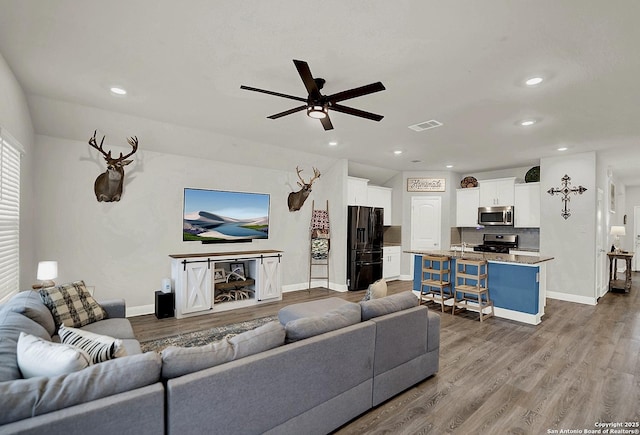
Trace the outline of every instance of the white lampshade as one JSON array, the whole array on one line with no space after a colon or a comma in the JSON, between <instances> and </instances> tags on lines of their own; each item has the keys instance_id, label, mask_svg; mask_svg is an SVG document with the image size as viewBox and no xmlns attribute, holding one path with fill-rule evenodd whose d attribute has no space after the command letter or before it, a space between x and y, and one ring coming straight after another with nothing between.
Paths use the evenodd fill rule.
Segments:
<instances>
[{"instance_id":1,"label":"white lampshade","mask_svg":"<svg viewBox=\"0 0 640 435\"><path fill-rule=\"evenodd\" d=\"M610 235L615 236L623 236L626 234L625 227L623 226L611 226L610 233Z\"/></svg>"},{"instance_id":2,"label":"white lampshade","mask_svg":"<svg viewBox=\"0 0 640 435\"><path fill-rule=\"evenodd\" d=\"M58 275L58 265L57 261L42 261L38 263L37 276L38 280L46 281L55 279Z\"/></svg>"}]
</instances>

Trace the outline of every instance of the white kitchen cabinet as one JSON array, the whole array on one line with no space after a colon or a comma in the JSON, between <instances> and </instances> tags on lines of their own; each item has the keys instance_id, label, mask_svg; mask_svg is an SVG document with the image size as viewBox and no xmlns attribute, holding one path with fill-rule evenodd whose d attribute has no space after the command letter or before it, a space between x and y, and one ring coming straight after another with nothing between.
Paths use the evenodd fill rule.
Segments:
<instances>
[{"instance_id":1,"label":"white kitchen cabinet","mask_svg":"<svg viewBox=\"0 0 640 435\"><path fill-rule=\"evenodd\" d=\"M506 178L487 180L479 180L480 198L480 207L503 206L514 206L514 195L515 177L512 178Z\"/></svg>"},{"instance_id":2,"label":"white kitchen cabinet","mask_svg":"<svg viewBox=\"0 0 640 435\"><path fill-rule=\"evenodd\" d=\"M176 319L246 307L261 303L282 299L281 268L282 251L268 250L171 255L172 278L175 283ZM228 275L233 264L241 264L246 280L226 281L223 276ZM215 275L222 276L222 280L217 280ZM226 297L233 294L236 298Z\"/></svg>"},{"instance_id":3,"label":"white kitchen cabinet","mask_svg":"<svg viewBox=\"0 0 640 435\"><path fill-rule=\"evenodd\" d=\"M391 225L391 217L392 195L392 189L390 188L378 186L368 186L367 198L367 205L373 207L379 207L384 209L383 225L387 226Z\"/></svg>"},{"instance_id":4,"label":"white kitchen cabinet","mask_svg":"<svg viewBox=\"0 0 640 435\"><path fill-rule=\"evenodd\" d=\"M387 280L393 279L397 279L400 275L401 247L399 246L387 246L383 248L383 277Z\"/></svg>"},{"instance_id":5,"label":"white kitchen cabinet","mask_svg":"<svg viewBox=\"0 0 640 435\"><path fill-rule=\"evenodd\" d=\"M456 194L456 227L477 227L479 201L480 193L479 188L466 188L464 189L457 189Z\"/></svg>"},{"instance_id":6,"label":"white kitchen cabinet","mask_svg":"<svg viewBox=\"0 0 640 435\"><path fill-rule=\"evenodd\" d=\"M348 177L347 182L347 191L348 189L347 204L352 205L367 206L368 196L368 180L354 177Z\"/></svg>"},{"instance_id":7,"label":"white kitchen cabinet","mask_svg":"<svg viewBox=\"0 0 640 435\"><path fill-rule=\"evenodd\" d=\"M534 183L515 184L515 190L514 213L514 226L524 228L540 228L540 183L536 182Z\"/></svg>"}]
</instances>

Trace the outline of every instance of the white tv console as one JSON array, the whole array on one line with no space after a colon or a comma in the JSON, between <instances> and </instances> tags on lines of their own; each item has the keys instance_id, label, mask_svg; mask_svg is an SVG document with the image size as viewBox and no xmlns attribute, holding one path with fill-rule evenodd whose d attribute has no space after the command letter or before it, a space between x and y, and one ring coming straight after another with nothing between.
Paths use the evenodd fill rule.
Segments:
<instances>
[{"instance_id":1,"label":"white tv console","mask_svg":"<svg viewBox=\"0 0 640 435\"><path fill-rule=\"evenodd\" d=\"M175 314L178 319L188 317L229 310L282 299L281 271L280 264L283 255L282 251L272 250L258 250L250 251L186 254L176 254L170 255L172 266L172 278L174 282L175 302ZM214 270L224 269L227 274L232 263L243 263L247 280L232 281L215 283L215 277ZM237 299L227 297L230 290L232 295L238 295Z\"/></svg>"}]
</instances>

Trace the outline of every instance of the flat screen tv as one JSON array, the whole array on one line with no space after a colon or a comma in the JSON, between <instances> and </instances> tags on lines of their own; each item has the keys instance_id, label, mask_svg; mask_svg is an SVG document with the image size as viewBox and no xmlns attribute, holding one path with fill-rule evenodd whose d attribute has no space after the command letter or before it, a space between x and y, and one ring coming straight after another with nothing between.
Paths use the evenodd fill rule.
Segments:
<instances>
[{"instance_id":1,"label":"flat screen tv","mask_svg":"<svg viewBox=\"0 0 640 435\"><path fill-rule=\"evenodd\" d=\"M246 242L256 239L267 239L269 227L269 212L270 198L269 194L185 188L184 193L183 224L183 241L200 241L204 243Z\"/></svg>"}]
</instances>

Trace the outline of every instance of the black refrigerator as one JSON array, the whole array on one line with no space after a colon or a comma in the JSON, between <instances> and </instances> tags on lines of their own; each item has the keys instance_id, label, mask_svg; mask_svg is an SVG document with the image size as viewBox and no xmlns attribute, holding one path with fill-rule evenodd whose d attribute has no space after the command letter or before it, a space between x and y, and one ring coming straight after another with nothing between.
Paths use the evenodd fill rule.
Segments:
<instances>
[{"instance_id":1,"label":"black refrigerator","mask_svg":"<svg viewBox=\"0 0 640 435\"><path fill-rule=\"evenodd\" d=\"M382 277L382 270L383 264L382 257L383 235L383 209L379 208L359 206L348 206L347 254L347 284L348 290L359 290L366 289L369 285Z\"/></svg>"}]
</instances>

